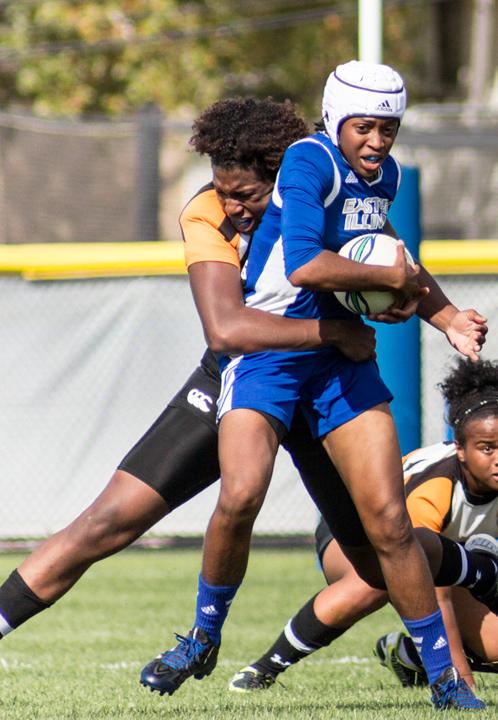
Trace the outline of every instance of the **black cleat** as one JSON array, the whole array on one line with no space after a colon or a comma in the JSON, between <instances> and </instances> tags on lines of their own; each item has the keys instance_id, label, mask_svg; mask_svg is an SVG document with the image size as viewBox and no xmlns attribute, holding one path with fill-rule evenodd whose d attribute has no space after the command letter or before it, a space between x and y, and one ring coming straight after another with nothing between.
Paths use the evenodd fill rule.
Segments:
<instances>
[{"instance_id":1,"label":"black cleat","mask_svg":"<svg viewBox=\"0 0 498 720\"><path fill-rule=\"evenodd\" d=\"M380 661L381 665L389 669L397 678L404 687L415 687L426 686L428 683L427 676L414 645L412 640L402 632L393 632L379 638L374 649L374 653ZM399 648L403 642L406 653L410 659L410 662L401 658Z\"/></svg>"},{"instance_id":2,"label":"black cleat","mask_svg":"<svg viewBox=\"0 0 498 720\"><path fill-rule=\"evenodd\" d=\"M498 673L498 661L490 661L484 660L468 646L464 644L464 651L472 672Z\"/></svg>"},{"instance_id":3,"label":"black cleat","mask_svg":"<svg viewBox=\"0 0 498 720\"><path fill-rule=\"evenodd\" d=\"M256 667L248 666L243 668L237 673L234 676L230 682L228 687L230 691L246 693L256 691L265 690L271 687L275 682L275 678L270 674L261 672Z\"/></svg>"},{"instance_id":4,"label":"black cleat","mask_svg":"<svg viewBox=\"0 0 498 720\"><path fill-rule=\"evenodd\" d=\"M161 696L166 693L171 696L180 686L186 680L192 675L198 680L210 675L216 666L219 649L200 628L195 628L189 631L187 638L176 633L176 638L179 642L177 646L163 653L146 665L141 672L140 681L143 686L159 692Z\"/></svg>"}]
</instances>

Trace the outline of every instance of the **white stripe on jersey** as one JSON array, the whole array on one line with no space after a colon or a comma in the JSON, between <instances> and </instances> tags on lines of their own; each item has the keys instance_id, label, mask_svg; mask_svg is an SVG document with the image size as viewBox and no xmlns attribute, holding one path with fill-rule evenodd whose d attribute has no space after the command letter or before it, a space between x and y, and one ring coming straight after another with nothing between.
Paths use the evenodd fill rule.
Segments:
<instances>
[{"instance_id":1,"label":"white stripe on jersey","mask_svg":"<svg viewBox=\"0 0 498 720\"><path fill-rule=\"evenodd\" d=\"M246 307L255 306L262 310L283 316L287 309L295 300L302 288L294 286L287 280L285 270L282 237L279 237L278 241L274 244L267 260L256 282L254 290L246 299Z\"/></svg>"},{"instance_id":2,"label":"white stripe on jersey","mask_svg":"<svg viewBox=\"0 0 498 720\"><path fill-rule=\"evenodd\" d=\"M397 191L399 190L400 182L401 184L402 170L400 164L394 157L393 159L394 161L398 170L397 187Z\"/></svg>"},{"instance_id":3,"label":"white stripe on jersey","mask_svg":"<svg viewBox=\"0 0 498 720\"><path fill-rule=\"evenodd\" d=\"M412 453L405 461L403 468L403 473L415 474L421 472L431 465L443 459L450 457L455 454L456 450L454 442L448 443L440 442L429 446L420 448Z\"/></svg>"},{"instance_id":4,"label":"white stripe on jersey","mask_svg":"<svg viewBox=\"0 0 498 720\"><path fill-rule=\"evenodd\" d=\"M331 191L324 201L324 207L330 206L339 193L341 186L341 178L340 173L332 154L328 148L316 139L310 138L305 138L294 143L289 147L304 143L313 143L319 146L329 155L332 165L333 173L334 177L333 186ZM272 200L277 207L281 209L283 206L282 198L278 190L280 170L277 176L272 195Z\"/></svg>"},{"instance_id":5,"label":"white stripe on jersey","mask_svg":"<svg viewBox=\"0 0 498 720\"><path fill-rule=\"evenodd\" d=\"M240 239L238 248L238 252L240 260L243 259L248 249L251 235L244 233L239 234Z\"/></svg>"},{"instance_id":6,"label":"white stripe on jersey","mask_svg":"<svg viewBox=\"0 0 498 720\"><path fill-rule=\"evenodd\" d=\"M272 193L272 200L273 202L276 206L277 207L281 209L283 205L282 197L281 196L278 190L280 171L280 169L277 174L277 175L274 187Z\"/></svg>"}]
</instances>

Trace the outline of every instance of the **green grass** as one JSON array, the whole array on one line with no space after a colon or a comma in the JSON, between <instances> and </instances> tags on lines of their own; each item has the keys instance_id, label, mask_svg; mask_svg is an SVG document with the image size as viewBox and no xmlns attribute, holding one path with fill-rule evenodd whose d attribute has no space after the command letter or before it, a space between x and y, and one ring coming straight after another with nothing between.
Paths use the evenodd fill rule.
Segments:
<instances>
[{"instance_id":1,"label":"green grass","mask_svg":"<svg viewBox=\"0 0 498 720\"><path fill-rule=\"evenodd\" d=\"M322 583L312 550L254 550L252 554L248 574L226 623L218 667L212 675L200 682L189 679L172 698L150 693L137 683L140 667L160 651L174 644L173 631L186 632L192 623L200 553L196 551L128 551L95 566L63 600L0 642L0 718L8 720L86 720L105 719L252 720L275 718L281 720L333 720L340 718L363 720L416 720L435 716L426 690L405 690L373 659L372 648L377 636L399 625L390 607L365 620L327 648L287 671L282 677L285 687L278 685L265 692L248 696L227 692L227 682L236 671L258 657L281 630L287 620ZM479 676L479 692L488 703L488 710L478 714L481 718L496 717L497 705L495 698L498 678ZM20 560L20 556L0 555L0 577L5 577Z\"/></svg>"}]
</instances>

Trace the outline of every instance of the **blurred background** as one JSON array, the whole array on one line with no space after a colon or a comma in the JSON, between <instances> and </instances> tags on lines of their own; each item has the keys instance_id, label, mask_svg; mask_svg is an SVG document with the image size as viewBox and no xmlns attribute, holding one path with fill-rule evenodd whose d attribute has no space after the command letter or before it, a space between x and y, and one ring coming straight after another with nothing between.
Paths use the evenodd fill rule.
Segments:
<instances>
[{"instance_id":1,"label":"blurred background","mask_svg":"<svg viewBox=\"0 0 498 720\"><path fill-rule=\"evenodd\" d=\"M190 0L21 0L0 0L0 285L2 293L0 381L0 458L2 463L0 538L41 537L69 522L102 488L120 459L154 419L198 362L204 342L182 268L178 213L194 192L211 178L209 164L187 148L193 118L213 101L236 94L292 100L311 125L319 119L323 84L332 68L365 52L360 43L380 38L379 59L396 67L405 78L410 104L393 153L402 164L418 168L420 180L420 227L423 258L439 257L436 273L445 291L462 307L474 306L489 317L491 330L484 356L498 358L498 13L495 0ZM269 497L255 528L261 534L310 534L317 518L286 459L281 457ZM426 443L441 440L446 432L443 409L435 387L455 357L442 335L422 327L420 337L420 441ZM156 527L153 535L202 534L217 492L215 487ZM361 12L377 7L376 26L362 26ZM132 252L125 270L120 260L122 252ZM396 359L402 369L405 360L401 343ZM155 264L142 262L156 247Z\"/></svg>"},{"instance_id":2,"label":"blurred background","mask_svg":"<svg viewBox=\"0 0 498 720\"><path fill-rule=\"evenodd\" d=\"M310 123L319 118L324 80L336 64L358 56L359 0L190 0L101 0L94 2L79 0L0 0L0 200L3 218L0 241L6 243L159 240L179 240L178 211L205 176L205 169L186 146L193 117L213 101L226 96L251 94L293 100ZM382 60L396 67L406 79L410 107L397 144L397 154L401 161L423 166L423 234L429 238L497 237L498 139L498 23L495 0L364 0L364 5L379 6L382 19ZM144 211L144 199L157 193L156 215Z\"/></svg>"}]
</instances>

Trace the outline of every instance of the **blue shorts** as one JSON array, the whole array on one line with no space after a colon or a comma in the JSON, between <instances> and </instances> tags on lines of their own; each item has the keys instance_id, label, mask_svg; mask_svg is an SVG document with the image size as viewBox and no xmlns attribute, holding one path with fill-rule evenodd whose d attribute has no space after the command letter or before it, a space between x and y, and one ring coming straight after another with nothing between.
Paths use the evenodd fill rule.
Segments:
<instances>
[{"instance_id":1,"label":"blue shorts","mask_svg":"<svg viewBox=\"0 0 498 720\"><path fill-rule=\"evenodd\" d=\"M273 416L290 428L296 405L300 404L314 437L320 437L378 404L392 401L392 395L380 377L377 365L373 360L357 363L349 360L335 350L331 348L318 351L304 352L266 352L240 356L230 361L222 372L222 385L218 403L218 420L230 410L243 408L256 410Z\"/></svg>"}]
</instances>

